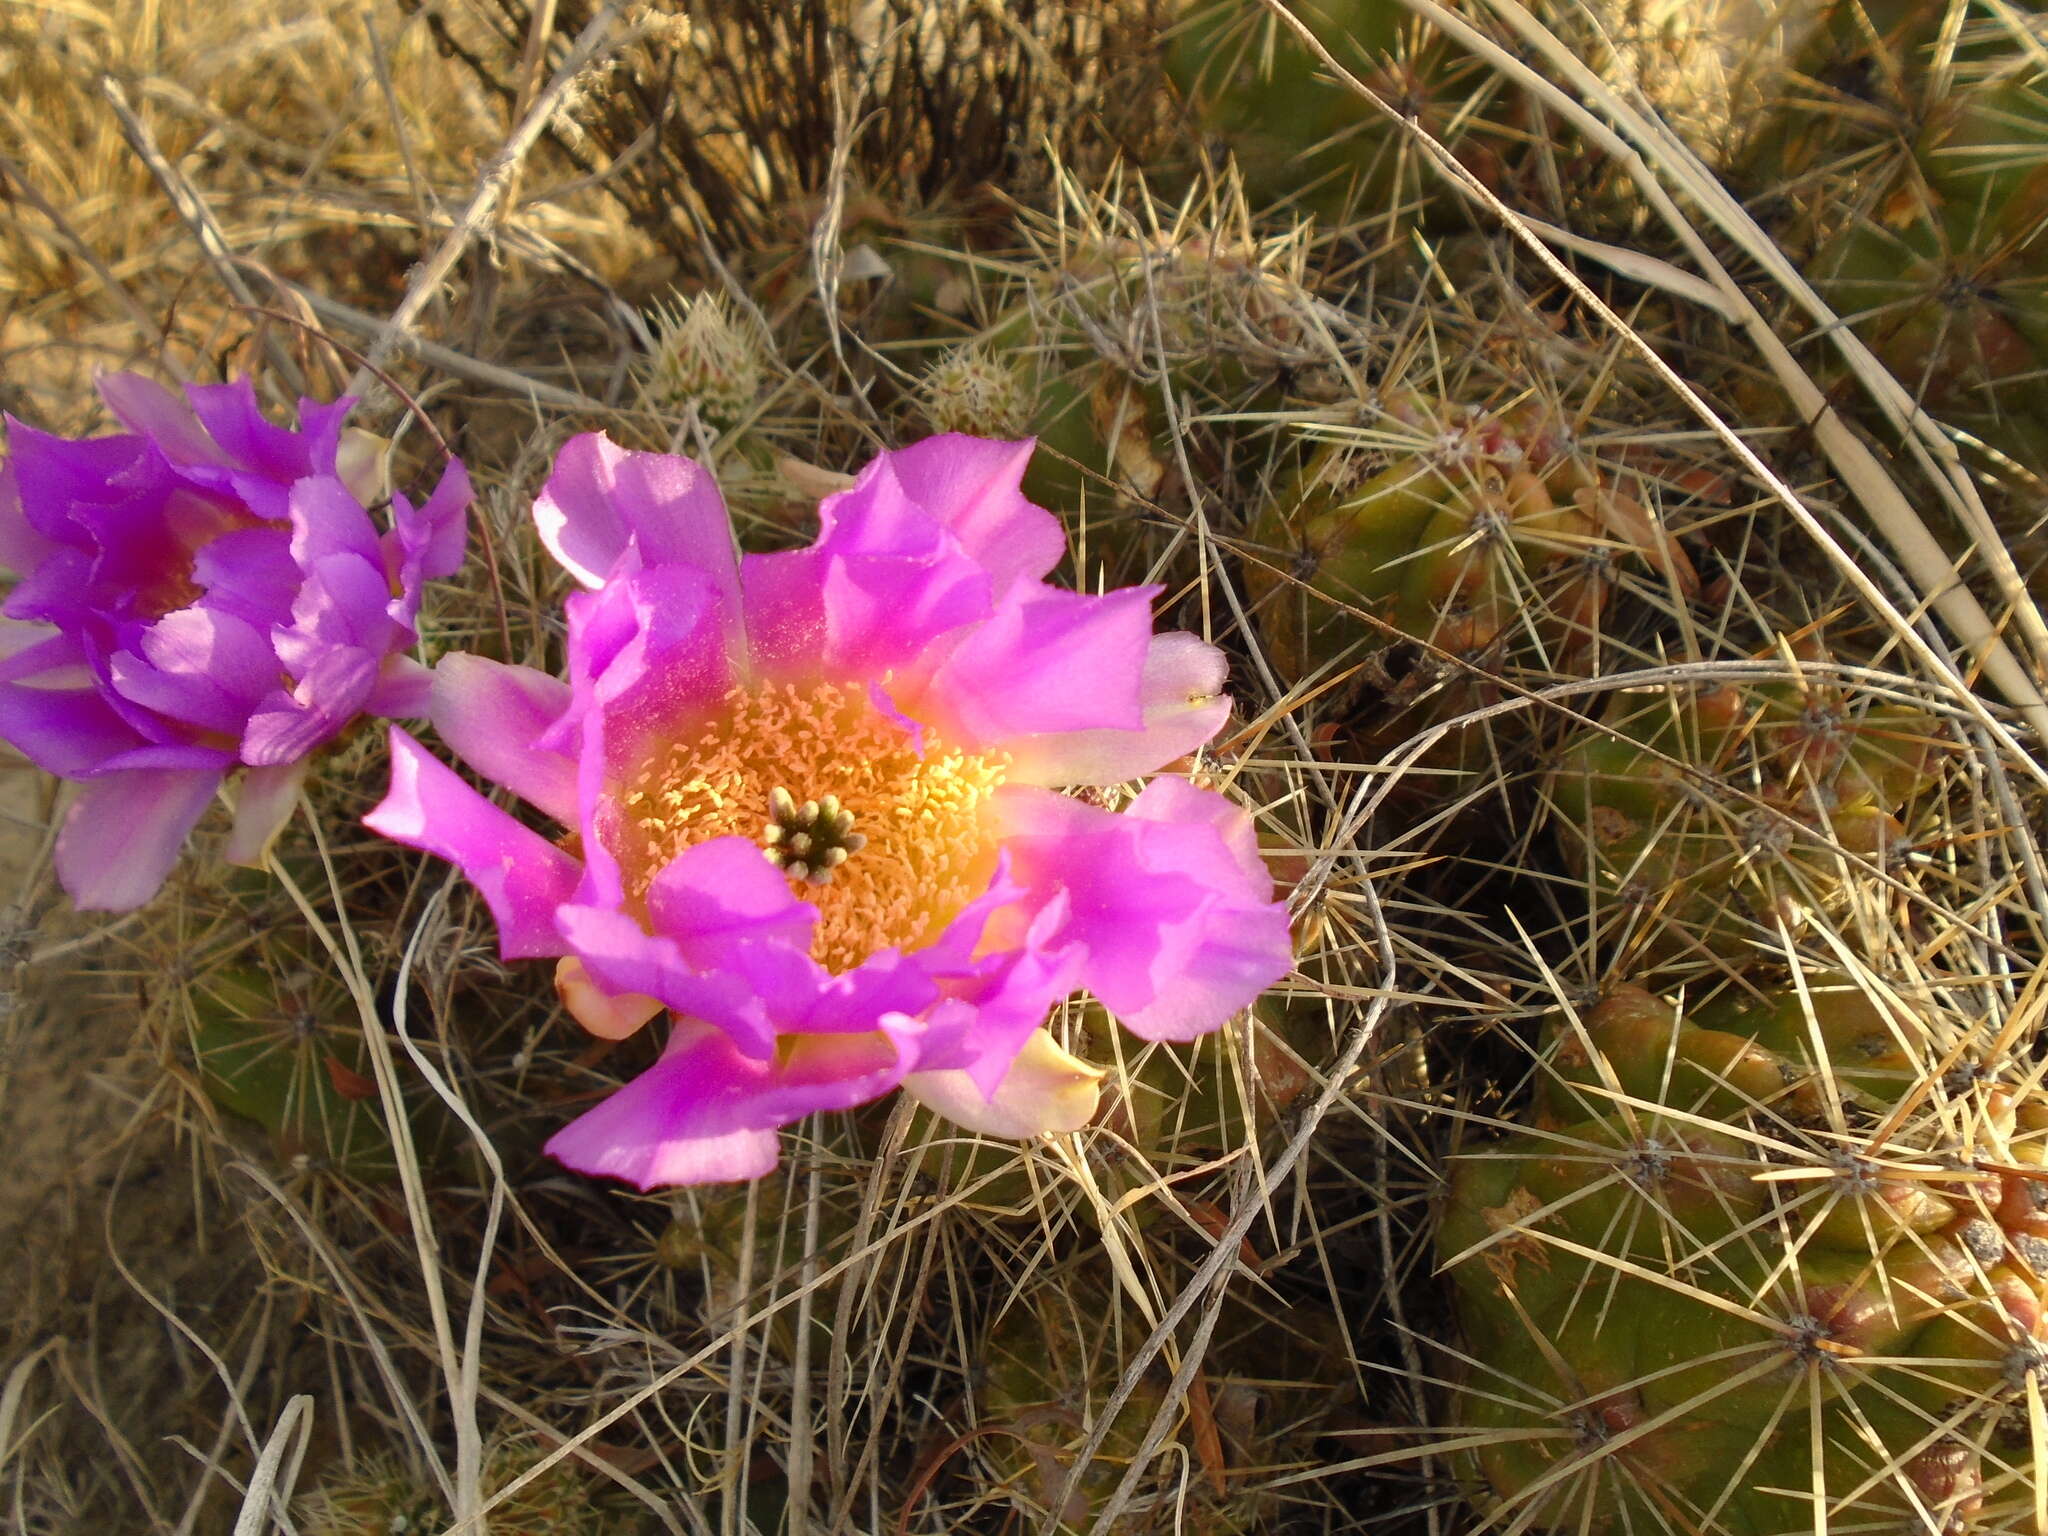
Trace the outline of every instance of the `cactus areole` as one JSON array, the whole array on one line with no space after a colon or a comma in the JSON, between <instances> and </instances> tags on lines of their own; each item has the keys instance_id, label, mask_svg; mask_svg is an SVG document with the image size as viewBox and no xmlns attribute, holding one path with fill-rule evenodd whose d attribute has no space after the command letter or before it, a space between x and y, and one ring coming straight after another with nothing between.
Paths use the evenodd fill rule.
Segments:
<instances>
[{"instance_id":1,"label":"cactus areole","mask_svg":"<svg viewBox=\"0 0 2048 1536\"><path fill-rule=\"evenodd\" d=\"M1831 976L1736 1005L1688 1011L1632 987L1550 1024L1530 1130L1472 1150L1456 1164L1439 1234L1439 1257L1453 1280L1467 1366L1455 1408L1473 1495L1506 1530L1804 1536L1817 1530L1981 1536L2032 1528L2048 1290L2048 1098L1995 1083L1969 1060L1970 1032Z\"/></svg>"}]
</instances>

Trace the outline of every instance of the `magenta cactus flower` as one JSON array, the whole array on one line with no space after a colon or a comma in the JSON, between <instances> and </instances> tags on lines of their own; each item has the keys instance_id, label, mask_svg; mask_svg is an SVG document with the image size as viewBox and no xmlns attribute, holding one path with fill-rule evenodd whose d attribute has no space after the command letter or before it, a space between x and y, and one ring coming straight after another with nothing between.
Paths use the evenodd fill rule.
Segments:
<instances>
[{"instance_id":1,"label":"magenta cactus flower","mask_svg":"<svg viewBox=\"0 0 2048 1536\"><path fill-rule=\"evenodd\" d=\"M777 1128L818 1110L851 1108L901 1085L971 1128L1012 1135L1079 1126L1094 1112L1096 1072L1057 1048L1042 1027L1053 1004L1084 987L1145 1039L1184 1040L1216 1028L1291 967L1289 927L1242 810L1181 776L1157 776L1119 813L1059 787L1116 785L1153 772L1210 740L1229 714L1221 653L1188 633L1152 634L1151 587L1082 596L1044 581L1066 548L1059 522L1019 493L1031 445L945 435L881 456L820 507L820 535L808 548L737 558L725 506L709 474L687 458L626 452L599 435L567 444L534 508L541 539L584 589L567 600L568 681L467 655L445 657L435 673L432 723L457 756L568 829L553 842L491 804L401 730L392 730L393 786L368 825L458 864L493 908L505 957L556 956L558 992L586 1029L619 1038L666 1009L676 1018L658 1064L554 1136L548 1150L571 1168L650 1186L759 1177L777 1164Z\"/></svg>"},{"instance_id":2,"label":"magenta cactus flower","mask_svg":"<svg viewBox=\"0 0 2048 1536\"><path fill-rule=\"evenodd\" d=\"M19 573L0 627L0 736L49 773L83 782L54 849L58 877L79 908L118 911L140 906L159 890L190 831L230 772L242 771L229 857L254 863L291 809L309 754L359 715L423 715L431 676L409 657L423 581L451 574L462 561L469 487L462 464L452 461L423 506L390 495L390 529L380 532L367 507L381 498L371 439L342 425L353 402L302 402L297 430L266 422L246 381L173 393L137 374L101 379L101 395L129 432L87 440L58 439L8 418L8 456L0 465L0 565Z\"/></svg>"}]
</instances>

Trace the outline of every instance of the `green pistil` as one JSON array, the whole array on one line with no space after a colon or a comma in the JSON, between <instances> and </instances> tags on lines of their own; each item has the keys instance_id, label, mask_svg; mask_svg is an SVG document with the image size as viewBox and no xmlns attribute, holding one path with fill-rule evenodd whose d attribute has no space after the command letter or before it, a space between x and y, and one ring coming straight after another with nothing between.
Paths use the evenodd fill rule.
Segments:
<instances>
[{"instance_id":1,"label":"green pistil","mask_svg":"<svg viewBox=\"0 0 2048 1536\"><path fill-rule=\"evenodd\" d=\"M764 854L791 878L819 885L829 883L836 868L867 844L865 835L852 831L856 818L833 794L799 803L787 788L778 786L769 793L769 820L762 834Z\"/></svg>"}]
</instances>

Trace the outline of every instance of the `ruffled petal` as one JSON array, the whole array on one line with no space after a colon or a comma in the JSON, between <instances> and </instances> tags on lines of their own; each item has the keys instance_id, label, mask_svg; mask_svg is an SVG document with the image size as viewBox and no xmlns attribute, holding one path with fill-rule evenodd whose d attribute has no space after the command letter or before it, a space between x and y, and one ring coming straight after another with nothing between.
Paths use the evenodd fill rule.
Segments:
<instances>
[{"instance_id":1,"label":"ruffled petal","mask_svg":"<svg viewBox=\"0 0 2048 1536\"><path fill-rule=\"evenodd\" d=\"M228 466L229 458L202 427L190 403L144 375L126 372L100 375L95 381L98 391L116 418L132 432L153 442L174 463Z\"/></svg>"},{"instance_id":2,"label":"ruffled petal","mask_svg":"<svg viewBox=\"0 0 2048 1536\"><path fill-rule=\"evenodd\" d=\"M291 485L288 494L291 534L290 551L296 564L307 569L331 555L353 555L374 570L382 565L382 551L378 532L367 511L338 476L302 478ZM388 585L380 584L378 610L390 596Z\"/></svg>"},{"instance_id":3,"label":"ruffled petal","mask_svg":"<svg viewBox=\"0 0 2048 1536\"><path fill-rule=\"evenodd\" d=\"M25 514L12 462L0 459L0 568L22 574L29 572L57 551L60 546L31 526Z\"/></svg>"},{"instance_id":4,"label":"ruffled petal","mask_svg":"<svg viewBox=\"0 0 2048 1536\"><path fill-rule=\"evenodd\" d=\"M576 861L484 799L401 729L390 730L391 782L386 798L363 820L371 829L388 838L434 854L457 865L483 895L498 925L501 955L506 959L561 955L569 949L555 926L555 912L573 896L582 872Z\"/></svg>"},{"instance_id":5,"label":"ruffled petal","mask_svg":"<svg viewBox=\"0 0 2048 1536\"><path fill-rule=\"evenodd\" d=\"M675 943L685 962L699 969L714 969L735 959L740 945L777 944L807 953L818 910L792 893L787 877L766 859L757 845L741 837L714 838L685 848L657 873L648 890L647 907L654 930Z\"/></svg>"},{"instance_id":6,"label":"ruffled petal","mask_svg":"<svg viewBox=\"0 0 2048 1536\"><path fill-rule=\"evenodd\" d=\"M1134 1033L1148 1039L1189 1040L1213 1030L1288 972L1293 961L1286 909L1272 899L1271 880L1260 863L1249 818L1222 797L1167 776L1154 781L1122 816L1039 789L1007 785L995 797L1017 878L1044 904L1063 897L1068 907L1056 929L1037 941L1051 948L1077 943L1085 953L1081 981Z\"/></svg>"},{"instance_id":7,"label":"ruffled petal","mask_svg":"<svg viewBox=\"0 0 2048 1536\"><path fill-rule=\"evenodd\" d=\"M693 1020L679 1021L656 1065L552 1137L545 1150L564 1164L584 1173L616 1178L645 1190L668 1185L752 1179L771 1171L777 1160L775 1129L817 1111L849 1108L887 1093L901 1081L913 1051L907 1021L884 1020L869 1034L793 1037L772 1061L743 1056L720 1031Z\"/></svg>"},{"instance_id":8,"label":"ruffled petal","mask_svg":"<svg viewBox=\"0 0 2048 1536\"><path fill-rule=\"evenodd\" d=\"M382 660L372 692L363 705L363 713L382 718L427 719L431 712L433 672L407 654L390 654Z\"/></svg>"},{"instance_id":9,"label":"ruffled petal","mask_svg":"<svg viewBox=\"0 0 2048 1536\"><path fill-rule=\"evenodd\" d=\"M536 744L569 707L572 692L567 684L531 668L505 664L465 653L450 653L434 668L430 714L435 730L460 759L488 779L500 783L565 826L576 825L578 812L576 763L568 755Z\"/></svg>"},{"instance_id":10,"label":"ruffled petal","mask_svg":"<svg viewBox=\"0 0 2048 1536\"><path fill-rule=\"evenodd\" d=\"M0 618L0 683L12 683L31 678L41 679L40 687L90 686L92 679L83 650L76 638L40 622L24 622Z\"/></svg>"},{"instance_id":11,"label":"ruffled petal","mask_svg":"<svg viewBox=\"0 0 2048 1536\"><path fill-rule=\"evenodd\" d=\"M1027 1039L993 1094L985 1094L966 1071L921 1071L907 1075L901 1084L905 1092L957 1125L982 1134L1022 1140L1043 1133L1076 1131L1091 1121L1098 1107L1103 1070L1068 1053L1041 1027Z\"/></svg>"},{"instance_id":12,"label":"ruffled petal","mask_svg":"<svg viewBox=\"0 0 2048 1536\"><path fill-rule=\"evenodd\" d=\"M277 426L267 420L258 403L251 380L244 376L219 385L187 385L185 391L200 424L238 470L237 483L244 488L252 477L281 488L307 476L330 475L335 471L342 421L356 402L347 396L330 404L301 400L298 431Z\"/></svg>"},{"instance_id":13,"label":"ruffled petal","mask_svg":"<svg viewBox=\"0 0 2048 1536\"><path fill-rule=\"evenodd\" d=\"M94 690L42 688L0 683L0 736L44 771L66 778L87 777L109 760L144 744L143 736Z\"/></svg>"},{"instance_id":14,"label":"ruffled petal","mask_svg":"<svg viewBox=\"0 0 2048 1536\"><path fill-rule=\"evenodd\" d=\"M921 658L937 637L990 615L991 576L944 525L903 491L885 454L867 466L853 488L826 499L820 509L820 537L808 548L746 558L742 565L750 643L757 670L770 677L815 676L875 678Z\"/></svg>"},{"instance_id":15,"label":"ruffled petal","mask_svg":"<svg viewBox=\"0 0 2048 1536\"><path fill-rule=\"evenodd\" d=\"M1031 440L1008 442L948 434L928 438L881 456L909 497L941 522L988 574L998 602L1020 584L1041 579L1055 568L1066 551L1066 534L1056 518L1021 495L1021 482L1036 444Z\"/></svg>"},{"instance_id":16,"label":"ruffled petal","mask_svg":"<svg viewBox=\"0 0 2048 1536\"><path fill-rule=\"evenodd\" d=\"M143 634L140 655L128 651L112 657L109 666L110 683L124 698L178 721L227 736L239 735L254 705L279 684L280 667L268 636L236 615L201 606L176 610L157 621Z\"/></svg>"},{"instance_id":17,"label":"ruffled petal","mask_svg":"<svg viewBox=\"0 0 2048 1536\"><path fill-rule=\"evenodd\" d=\"M86 786L72 802L56 844L54 862L61 884L80 910L129 911L143 905L158 892L177 859L186 839L209 804L222 778L219 770L141 769L108 775Z\"/></svg>"},{"instance_id":18,"label":"ruffled petal","mask_svg":"<svg viewBox=\"0 0 2048 1536\"><path fill-rule=\"evenodd\" d=\"M1135 586L1096 597L1047 588L1006 606L966 636L934 674L928 687L914 700L896 692L899 703L916 717L933 720L950 740L974 748L1002 745L1018 737L1097 729L1137 732L1144 726L1142 681L1151 638L1150 602L1160 588Z\"/></svg>"},{"instance_id":19,"label":"ruffled petal","mask_svg":"<svg viewBox=\"0 0 2048 1536\"><path fill-rule=\"evenodd\" d=\"M1212 739L1228 720L1232 702L1222 691L1228 665L1221 651L1185 631L1153 636L1146 654L1141 685L1142 727L1138 730L1090 730L1018 740L1010 743L1012 781L1047 786L1110 785L1146 775L1189 753Z\"/></svg>"},{"instance_id":20,"label":"ruffled petal","mask_svg":"<svg viewBox=\"0 0 2048 1536\"><path fill-rule=\"evenodd\" d=\"M441 579L454 575L462 566L466 554L467 511L473 496L469 475L462 460L450 458L428 499L416 508L404 495L392 496L393 533L400 555L399 568L402 588L416 599L418 582Z\"/></svg>"},{"instance_id":21,"label":"ruffled petal","mask_svg":"<svg viewBox=\"0 0 2048 1536\"><path fill-rule=\"evenodd\" d=\"M551 474L534 505L533 516L542 541L566 570L587 588L601 587L630 547L643 568L678 562L698 569L727 600L729 613L738 620L738 566L724 500L710 474L693 460L682 456L628 451L600 433L574 437L559 451Z\"/></svg>"},{"instance_id":22,"label":"ruffled petal","mask_svg":"<svg viewBox=\"0 0 2048 1536\"><path fill-rule=\"evenodd\" d=\"M378 682L380 665L378 652L357 648L336 648L322 653L290 692L276 691L250 713L240 747L242 761L255 766L277 765L299 759L334 736L363 710Z\"/></svg>"}]
</instances>

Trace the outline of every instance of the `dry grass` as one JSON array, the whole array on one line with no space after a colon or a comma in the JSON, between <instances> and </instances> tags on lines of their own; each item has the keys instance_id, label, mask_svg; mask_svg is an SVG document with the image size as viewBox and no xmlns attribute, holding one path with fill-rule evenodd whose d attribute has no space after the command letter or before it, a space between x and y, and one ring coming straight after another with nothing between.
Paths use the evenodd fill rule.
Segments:
<instances>
[{"instance_id":1,"label":"dry grass","mask_svg":"<svg viewBox=\"0 0 2048 1536\"><path fill-rule=\"evenodd\" d=\"M590 427L714 464L750 547L801 537L817 482L958 408L960 359L991 368L1044 443L1031 486L1070 522L1076 583L1163 582L1162 622L1203 632L1231 654L1238 713L1200 771L1251 809L1298 916L1297 976L1199 1050L1143 1047L1078 1002L1053 1024L1118 1085L1094 1125L1026 1147L980 1141L892 1101L797 1128L780 1174L753 1187L633 1195L567 1174L538 1155L553 1126L644 1064L644 1041L608 1051L568 1027L532 966L500 964L484 909L459 881L360 832L383 767L367 735L330 754L267 876L226 875L200 852L145 915L91 926L55 911L40 787L19 796L5 960L30 959L6 1015L4 1096L43 1199L6 1214L45 1254L16 1268L0 1403L0 1507L23 1532L73 1530L892 1532L1521 1532L1543 1505L1482 1509L1453 1441L1472 1383L1432 1244L1445 1167L1526 1122L1539 1018L1619 983L1740 993L1838 969L1953 1000L2009 1076L2031 1072L2047 901L2031 601L2002 571L1937 594L1914 474L1848 427L1758 314L1818 300L1628 85L1670 62L1634 32L1609 56L1563 25L1588 65L1513 6L1410 9L1470 45L1500 100L1538 104L1555 139L1523 180L1474 178L1403 137L1404 167L1445 199L1428 233L1400 206L1310 225L1252 205L1164 81L1137 7L848 6L813 36L784 7L721 3L688 27L641 8L497 3L232 7L164 4L27 4L0 10L0 288L6 405L40 424L84 428L93 368L256 372L273 396L338 390L371 351L476 472L486 540L429 611L426 642L552 667L561 584L525 513L552 449ZM1617 730L1641 701L1712 684L1829 692L1845 716L1910 705L1936 765L1882 864L1784 812L1761 748L1710 765L1682 832L1751 837L1749 875L1783 900L1714 899L1713 935L1589 866L1553 776L1566 748ZM1510 620L1482 638L1396 618L1325 575L1303 530L1302 487L1335 458L1360 478L1427 461L1468 508L1503 471L1476 442L1503 420L1553 423L1574 471L1637 512L1563 534L1493 540L1480 520L1411 544L1420 570L1483 547ZM223 1109L219 1040L255 1038L304 1073L303 1114L267 1134ZM384 388L366 407L414 468L433 454ZM331 1120L328 1057L376 1089ZM1266 49L1302 47L1273 14L1245 5L1239 22ZM708 320L665 326L656 305L678 281ZM78 1121L22 1113L64 1087L91 1106ZM1748 67L1727 37L1699 45L1715 80ZM1674 109L1697 144L1720 132L1713 102ZM1558 254L1501 193L1579 242ZM2012 1471L1999 1518L2039 1521ZM1882 396L1887 375L1850 341L1850 365ZM100 77L116 80L142 132L114 113Z\"/></svg>"}]
</instances>

